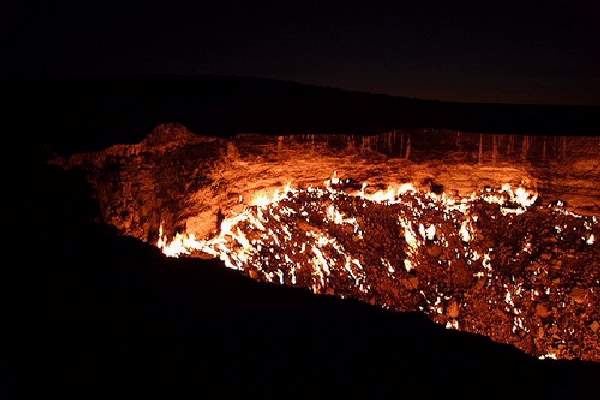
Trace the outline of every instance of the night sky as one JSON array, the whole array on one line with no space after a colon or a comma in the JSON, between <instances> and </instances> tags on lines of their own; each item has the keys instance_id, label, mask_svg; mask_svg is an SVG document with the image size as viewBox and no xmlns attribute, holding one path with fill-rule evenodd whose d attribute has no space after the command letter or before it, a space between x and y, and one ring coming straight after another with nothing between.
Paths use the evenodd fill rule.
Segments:
<instances>
[{"instance_id":1,"label":"night sky","mask_svg":"<svg viewBox=\"0 0 600 400\"><path fill-rule=\"evenodd\" d=\"M554 104L600 104L600 4L597 0L551 2L479 2L475 5L458 2L396 1L388 4L372 1L328 3L321 1L279 2L244 1L195 2L193 6L182 7L172 0L159 3L143 2L101 3L94 5L87 1L35 2L16 1L3 6L0 18L3 54L0 70L3 79L102 77L122 75L175 74L180 75L215 74L272 78L364 91L442 100Z\"/></svg>"}]
</instances>

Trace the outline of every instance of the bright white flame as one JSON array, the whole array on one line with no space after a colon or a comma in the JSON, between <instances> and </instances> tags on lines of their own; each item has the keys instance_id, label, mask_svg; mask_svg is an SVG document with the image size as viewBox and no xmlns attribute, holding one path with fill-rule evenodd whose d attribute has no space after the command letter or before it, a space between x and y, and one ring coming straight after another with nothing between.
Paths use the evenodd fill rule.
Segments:
<instances>
[{"instance_id":1,"label":"bright white flame","mask_svg":"<svg viewBox=\"0 0 600 400\"><path fill-rule=\"evenodd\" d=\"M464 242L468 242L470 241L472 237L467 226L467 222L466 220L461 223L461 227L459 231L461 238Z\"/></svg>"},{"instance_id":2,"label":"bright white flame","mask_svg":"<svg viewBox=\"0 0 600 400\"><path fill-rule=\"evenodd\" d=\"M418 248L419 244L418 243L417 238L412 228L412 227L411 223L407 220L402 218L399 219L401 225L404 230L405 239L406 243L410 246L410 248L414 249Z\"/></svg>"},{"instance_id":3,"label":"bright white flame","mask_svg":"<svg viewBox=\"0 0 600 400\"><path fill-rule=\"evenodd\" d=\"M588 245L592 245L593 244L595 239L594 240L594 236L592 233L589 238L586 241L586 242Z\"/></svg>"},{"instance_id":4,"label":"bright white flame","mask_svg":"<svg viewBox=\"0 0 600 400\"><path fill-rule=\"evenodd\" d=\"M435 225L431 225L427 228L425 228L423 224L419 224L419 232L423 238L424 239L433 240L435 237L436 230Z\"/></svg>"},{"instance_id":5,"label":"bright white flame","mask_svg":"<svg viewBox=\"0 0 600 400\"><path fill-rule=\"evenodd\" d=\"M194 234L186 235L188 234L177 233L175 237L168 243L163 233L162 223L159 228L159 238L157 242L157 247L166 255L170 257L178 257L182 254L190 254L192 250L203 251L207 253L217 255L210 249L205 247L205 241L197 240Z\"/></svg>"},{"instance_id":6,"label":"bright white flame","mask_svg":"<svg viewBox=\"0 0 600 400\"><path fill-rule=\"evenodd\" d=\"M333 175L331 179L331 183L334 184L339 184L340 181L338 177L337 176L337 171L335 171L334 170Z\"/></svg>"}]
</instances>

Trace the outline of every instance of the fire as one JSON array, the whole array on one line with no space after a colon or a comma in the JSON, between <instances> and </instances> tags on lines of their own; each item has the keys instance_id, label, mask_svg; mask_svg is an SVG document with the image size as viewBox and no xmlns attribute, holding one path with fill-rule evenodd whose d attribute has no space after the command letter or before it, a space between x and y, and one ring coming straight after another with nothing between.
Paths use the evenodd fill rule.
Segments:
<instances>
[{"instance_id":1,"label":"fire","mask_svg":"<svg viewBox=\"0 0 600 400\"><path fill-rule=\"evenodd\" d=\"M276 188L270 191L261 191L254 194L250 202L250 207L239 214L222 220L218 236L205 240L198 240L193 233L178 233L169 240L164 236L162 224L159 229L159 238L156 244L166 256L177 257L199 251L212 255L227 259L231 252L225 245L225 237L229 236L242 244L242 254L252 253L253 245L237 226L242 222L249 222L261 230L265 230L261 223L264 219L263 209L266 210L269 206L277 204L289 195L296 196L305 189L293 188L291 181L282 188ZM469 196L457 199L445 193L440 195L430 192L423 193L424 197L433 200L446 213L457 210L466 215L469 207L469 203L480 199L489 203L503 206L503 212L521 213L534 204L537 199L537 193L520 187L513 190L510 184L504 184L501 190L495 192L473 193ZM335 170L332 177L324 182L325 188L316 188L308 187L306 191L316 194L318 199L330 198L334 199L342 193L362 199L367 202L390 205L402 204L404 195L420 193L409 181L396 186L391 185L385 190L379 190L369 194L364 192L368 184L364 183L359 191L343 192L331 187L342 183ZM326 220L338 224L351 224L355 233L361 236L361 229L355 217L347 217L331 203L326 210ZM412 218L400 218L399 222L404 230L405 241L413 251L420 246L410 221L419 216L419 210L415 209ZM436 235L436 225L430 225L426 228L423 224L418 224L418 232L423 240L433 240ZM461 223L459 233L465 243L472 239L469 220L465 219ZM586 241L590 244L594 242L593 234ZM283 208L283 213L294 213L288 208Z\"/></svg>"},{"instance_id":2,"label":"fire","mask_svg":"<svg viewBox=\"0 0 600 400\"><path fill-rule=\"evenodd\" d=\"M161 223L159 230L159 239L156 246L159 247L166 256L173 257L178 257L183 254L189 254L193 251L197 251L210 252L210 249L204 247L204 242L196 240L195 234L185 234L177 233L175 237L171 241L167 241L166 237L163 233L163 227Z\"/></svg>"},{"instance_id":3,"label":"fire","mask_svg":"<svg viewBox=\"0 0 600 400\"><path fill-rule=\"evenodd\" d=\"M284 244L292 240L291 227L281 220L300 216L308 223L315 215L307 210L307 206L325 202L329 202L322 217L322 222L351 226L354 237L358 240L363 240L364 227L361 227L356 217L348 216L334 203L342 199L353 199L362 201L362 206L373 203L388 206L405 206L405 211L397 217L404 236L406 257L402 262L405 271L409 273L419 266L419 249L427 242L436 240L448 247L447 240L434 224L417 223L425 208L431 207L442 211L445 220L451 215L462 215L458 233L463 243L469 243L475 236L468 213L470 203L479 200L502 205L503 209L524 210L535 202L537 194L520 187L514 190L507 184L497 193L484 192L480 194L474 193L467 197L457 199L444 193L440 195L431 192L421 193L409 182L390 186L386 189L367 194L365 190L368 184L363 183L360 190L335 189L342 181L335 170L332 177L324 182L324 187L295 188L289 181L284 187L255 193L249 204L242 212L224 219L216 236L199 241L193 233L177 233L170 241L165 237L161 224L157 245L166 256L175 257L201 252L220 258L230 269L245 270L251 265L259 274L266 267L258 256L266 247L271 252L277 252L274 259L284 262L286 269L291 270L290 283L297 284L296 271L303 267L303 261L293 262L295 254L311 253L312 281L310 285L316 294L322 291L332 270L343 269L362 293L368 291L364 284L364 269L359 261L348 254L335 238L314 230L307 230L305 236L293 242L291 253L277 253L283 250ZM287 199L297 199L300 195L307 196L311 202L295 210L279 203ZM264 273L264 278L271 282L276 274L280 283L285 283L284 274L281 270L271 273ZM272 219L277 221L279 226L275 231L264 226ZM491 270L489 255L485 254L482 263L484 269ZM468 258L475 261L480 257L474 250ZM387 260L387 271L396 270Z\"/></svg>"},{"instance_id":4,"label":"fire","mask_svg":"<svg viewBox=\"0 0 600 400\"><path fill-rule=\"evenodd\" d=\"M514 335L514 343L533 329L522 312L524 299L536 300L540 292L550 293L547 287L524 289L526 281L518 281L506 271L506 261L497 263L499 253L490 238L494 224L519 226L521 219L525 220L538 200L538 194L534 191L506 184L496 190L488 189L462 197L417 190L411 183L396 184L368 194L366 183L359 189L344 185L345 181L335 173L320 187L296 187L289 183L282 187L255 193L245 208L224 218L216 235L199 241L193 233L178 233L170 240L165 236L161 225L157 245L166 256L175 257L204 253L220 258L227 267L242 271L259 280L309 288L315 293L336 294L343 298L352 297L398 311L418 309L449 329L458 329L487 334L486 327L478 326L459 315L459 310L468 310L469 302L478 302L476 295L462 300L463 293L428 275L437 269L445 276L467 281L474 279L483 285L501 287L497 299L490 297L487 304L507 304L505 312L510 314L510 334ZM577 238L587 247L595 244L593 231L598 219L578 216L559 208L550 211L550 217L575 219L585 232ZM520 238L519 251L512 255L515 263L532 256L540 247L535 241L535 231ZM553 229L549 229L560 237L574 228ZM549 350L541 348L537 354L550 359ZM454 298L449 316L444 304ZM539 264L534 264L538 270L531 270L534 277L539 273ZM552 296L565 295L554 290ZM455 278L456 273L468 278ZM419 298L413 300L417 288Z\"/></svg>"},{"instance_id":5,"label":"fire","mask_svg":"<svg viewBox=\"0 0 600 400\"><path fill-rule=\"evenodd\" d=\"M289 182L282 188L276 188L271 191L260 191L254 194L250 203L252 205L262 207L266 207L271 204L278 202L286 196L288 192L293 192L293 190L291 182Z\"/></svg>"}]
</instances>

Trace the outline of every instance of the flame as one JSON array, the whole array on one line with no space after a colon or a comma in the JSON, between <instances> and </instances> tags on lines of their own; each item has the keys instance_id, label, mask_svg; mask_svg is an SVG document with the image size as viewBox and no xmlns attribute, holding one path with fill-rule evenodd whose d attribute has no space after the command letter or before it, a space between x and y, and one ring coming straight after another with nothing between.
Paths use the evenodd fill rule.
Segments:
<instances>
[{"instance_id":1,"label":"flame","mask_svg":"<svg viewBox=\"0 0 600 400\"><path fill-rule=\"evenodd\" d=\"M414 223L421 214L420 208L432 207L443 212L447 219L453 211L465 214L457 234L465 244L475 237L468 214L470 203L480 199L489 203L502 205L503 209L523 211L537 200L537 193L519 187L514 190L507 184L494 194L489 190L460 198L443 193L439 195L429 192L421 193L410 183L404 183L398 186L390 185L387 189L365 194L367 183L363 183L361 190L357 192L343 192L332 188L330 183L336 184L341 182L334 170L332 179L324 181L326 188L294 188L289 181L283 188L259 191L253 195L249 205L240 213L224 219L221 223L219 233L211 239L198 240L193 233L177 233L170 241L165 237L161 223L157 245L166 256L175 257L200 252L221 258L230 269L243 270L266 245L272 253L274 246L281 246L280 236L263 225L271 218L279 222L284 235L283 240L287 241L292 239L290 228L280 220L294 215L298 212L285 206L277 208L278 213L273 213L273 207L289 196L293 198L303 193L315 199L327 199L334 200L342 194L378 204L401 204L409 206L410 213L399 216L398 221L404 236L407 257L404 261L404 268L408 273L419 266L419 249L427 241L438 241L448 247L446 236L437 232L435 224ZM343 258L344 269L363 293L369 291L360 278L365 274L360 262L348 255L336 239L311 230L306 234L314 239L309 247L312 254L313 283L312 290L318 294L326 285L331 268L335 268L336 259ZM348 217L333 204L329 204L324 213L323 222L331 222L337 225L350 224L358 240L364 240L363 231L355 217ZM296 270L300 268L288 254L275 254L277 260L285 259L291 274L292 285L296 283ZM484 270L491 271L491 261L489 253L484 253L481 263ZM308 223L312 215L303 206L300 214ZM467 257L475 262L481 258L475 250ZM293 244L301 246L298 253L305 254L307 242ZM249 229L261 234L251 239L246 236ZM254 261L253 266L260 272L264 266ZM427 205L418 197L419 192L431 204ZM284 283L283 273L278 271L279 282ZM272 281L274 274L264 274L267 280ZM388 262L387 268L390 273L396 270ZM593 243L593 234L586 242ZM475 214L472 221L478 221ZM481 271L473 275L480 276ZM337 254L333 259L330 254Z\"/></svg>"},{"instance_id":2,"label":"flame","mask_svg":"<svg viewBox=\"0 0 600 400\"><path fill-rule=\"evenodd\" d=\"M351 214L365 207L394 207L392 222L398 224L398 233L404 239L395 259L380 258L381 270L388 279L410 279L424 262L432 263L427 254L434 247L444 252L444 265L439 268L452 268L457 258L472 266L472 277L485 280L497 278L498 268L492 269L495 248L482 248L481 221L488 221L485 215L479 215L483 203L491 204L505 216L512 221L536 203L538 196L536 192L519 186L515 188L506 183L498 190L488 189L465 196L418 191L411 183L394 184L373 193L366 193L367 183L363 183L360 190L339 187L343 182L334 170L332 178L324 181L324 187L295 187L289 182L283 187L262 190L247 197L251 199L242 210L223 219L218 234L204 240L197 239L193 232L177 233L169 240L160 225L157 246L168 257L178 257L202 252L221 259L228 268L245 271L264 281L307 287L315 293L330 293L329 289L353 290L350 295L366 301L372 298L374 292L370 286L367 273L373 266L359 254L357 258L344 247L349 237L361 248L372 246L369 242L370 227L365 225L361 216ZM513 315L513 332L529 329L515 300L522 288L508 287L503 300ZM421 290L426 305L418 306L421 311L443 318L445 308L440 296L430 298ZM595 244L591 225L599 223L594 216L585 222L586 234L580 237L589 245ZM436 319L450 330L459 328L459 318ZM524 237L520 247L524 253L533 253L531 237ZM553 212L579 218L583 218L558 207ZM348 281L346 285L333 286L332 279ZM557 230L558 234L567 229L566 225ZM382 307L391 308L387 299ZM344 297L349 295L343 291L340 296ZM432 223L431 214L437 219Z\"/></svg>"},{"instance_id":3,"label":"flame","mask_svg":"<svg viewBox=\"0 0 600 400\"><path fill-rule=\"evenodd\" d=\"M333 171L333 174L331 180L331 184L339 184L340 181L338 177L337 176L337 171Z\"/></svg>"},{"instance_id":4,"label":"flame","mask_svg":"<svg viewBox=\"0 0 600 400\"><path fill-rule=\"evenodd\" d=\"M466 220L462 222L461 225L459 232L460 235L462 240L465 242L469 242L471 240L472 236L469 229L468 228L468 223Z\"/></svg>"},{"instance_id":5,"label":"flame","mask_svg":"<svg viewBox=\"0 0 600 400\"><path fill-rule=\"evenodd\" d=\"M215 238L199 241L193 233L178 233L170 240L164 235L162 223L159 229L159 238L156 244L166 256L177 257L199 251L226 259L231 252L225 245L227 235L242 244L240 255L253 253L254 246L236 226L244 220L261 230L265 230L262 224L264 217L262 210L285 199L290 193L293 197L304 190L294 187L290 181L284 187L259 191L253 194L248 206L257 208L254 216L248 207L240 214L224 219L221 224L219 233ZM440 195L430 192L423 193L426 198L440 203L445 213L456 211L467 213L470 202L480 199L489 203L501 205L503 214L510 212L521 213L534 204L538 197L538 193L519 187L513 189L509 183L502 185L502 189L494 192L488 189L483 193L475 193L458 199L446 193ZM365 190L368 185L365 181L360 191L345 193L376 204L402 204L404 195L420 193L411 182L406 182L396 186L391 185L386 189L367 194ZM351 224L354 228L354 233L362 237L362 231L354 217L347 217L333 205L329 205L326 212L326 219L336 224ZM334 170L331 179L324 181L326 188L314 188L309 186L306 190L319 198L334 197L337 191L329 185L342 182ZM408 218L400 217L399 222L403 229L405 240L412 253L419 247L419 241ZM418 231L423 240L434 240L436 233L436 225L429 225L426 229L423 224L418 224ZM458 233L464 242L468 242L473 238L469 221L463 220ZM585 242L592 244L595 238L591 235ZM294 210L284 209L283 213L290 213ZM240 202L244 198L240 194ZM475 222L478 216L474 216Z\"/></svg>"},{"instance_id":6,"label":"flame","mask_svg":"<svg viewBox=\"0 0 600 400\"><path fill-rule=\"evenodd\" d=\"M163 226L161 222L159 229L159 237L156 246L167 256L176 258L183 254L189 254L195 250L212 254L211 249L205 246L205 241L201 241L197 240L194 234L177 233L171 241L167 241L166 237L163 233Z\"/></svg>"},{"instance_id":7,"label":"flame","mask_svg":"<svg viewBox=\"0 0 600 400\"><path fill-rule=\"evenodd\" d=\"M250 202L250 205L261 207L266 207L272 204L280 201L286 197L288 193L293 192L297 189L292 188L292 182L288 182L283 188L274 188L271 192L267 191L260 191L254 194Z\"/></svg>"},{"instance_id":8,"label":"flame","mask_svg":"<svg viewBox=\"0 0 600 400\"><path fill-rule=\"evenodd\" d=\"M377 203L398 204L401 200L401 196L409 192L417 193L417 191L414 186L410 183L404 183L396 187L394 185L390 185L386 190L379 190L375 192L370 194L366 194L365 190L368 184L364 182L362 188L358 195L363 199Z\"/></svg>"},{"instance_id":9,"label":"flame","mask_svg":"<svg viewBox=\"0 0 600 400\"><path fill-rule=\"evenodd\" d=\"M595 239L593 234L591 234L589 238L586 239L586 244L591 245L593 245Z\"/></svg>"},{"instance_id":10,"label":"flame","mask_svg":"<svg viewBox=\"0 0 600 400\"><path fill-rule=\"evenodd\" d=\"M404 230L404 235L406 243L410 246L413 250L417 248L419 245L417 238L412 228L411 224L408 220L401 217L400 218L399 220L401 225Z\"/></svg>"}]
</instances>

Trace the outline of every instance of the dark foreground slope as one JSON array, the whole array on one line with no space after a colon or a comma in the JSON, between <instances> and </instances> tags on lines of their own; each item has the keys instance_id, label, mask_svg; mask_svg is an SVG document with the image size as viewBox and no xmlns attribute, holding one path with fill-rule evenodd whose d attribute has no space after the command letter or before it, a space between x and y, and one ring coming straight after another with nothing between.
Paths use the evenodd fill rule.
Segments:
<instances>
[{"instance_id":1,"label":"dark foreground slope","mask_svg":"<svg viewBox=\"0 0 600 400\"><path fill-rule=\"evenodd\" d=\"M118 237L113 229L97 222L97 209L81 179L60 170L38 165L31 170L32 178L20 201L26 205L19 223L29 238L10 250L21 256L8 268L25 272L20 285L3 288L3 293L13 293L4 318L16 318L4 326L21 337L5 349L11 361L3 366L4 389L21 392L40 391L47 397L72 395L83 399L93 395L138 398L154 396L173 398L186 392L198 399L210 391L221 397L293 397L365 398L417 396L427 398L450 395L466 398L501 398L533 396L537 398L589 398L585 391L593 389L600 369L595 364L571 362L542 362L528 357L511 347L494 343L482 337L443 330L420 315L389 313L367 305L324 296L315 296L303 290L260 284L225 268L218 261L164 259L153 247L131 238Z\"/></svg>"},{"instance_id":2,"label":"dark foreground slope","mask_svg":"<svg viewBox=\"0 0 600 400\"><path fill-rule=\"evenodd\" d=\"M193 78L167 76L138 78L132 77L98 80L41 82L14 82L4 86L3 94L9 104L22 111L18 125L29 133L35 132L41 142L50 143L65 152L98 149L117 143L137 143L158 124L169 122L180 122L194 132L215 135L229 135L241 132L255 132L275 134L298 133L376 133L393 129L428 128L454 129L476 132L541 134L588 135L600 133L600 106L552 106L461 103L433 101L349 91L264 79L200 76ZM49 132L48 126L57 127Z\"/></svg>"}]
</instances>

